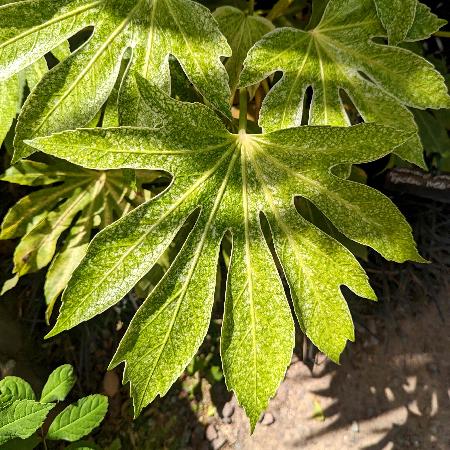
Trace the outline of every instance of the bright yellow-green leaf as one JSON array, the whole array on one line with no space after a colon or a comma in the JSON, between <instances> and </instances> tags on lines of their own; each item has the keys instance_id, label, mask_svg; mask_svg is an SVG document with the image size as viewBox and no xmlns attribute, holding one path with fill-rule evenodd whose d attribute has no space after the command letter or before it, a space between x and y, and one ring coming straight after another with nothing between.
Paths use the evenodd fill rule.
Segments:
<instances>
[{"instance_id":1,"label":"bright yellow-green leaf","mask_svg":"<svg viewBox=\"0 0 450 450\"><path fill-rule=\"evenodd\" d=\"M8 78L31 64L81 30L89 26L93 26L93 34L88 41L45 76L28 98L21 114L17 128L15 161L30 154L33 150L22 143L24 139L85 125L92 119L107 99L117 79L125 52L131 48L131 58L122 87L119 103L125 114L127 123L138 123L138 113L141 107L134 82L135 74L140 74L166 90L170 89L168 54L175 56L196 88L215 106L225 114L229 114L229 92L226 73L220 61L220 56L230 56L229 47L208 9L192 0L158 0L151 2L147 0L34 0L8 4L0 7L0 81Z\"/></svg>"},{"instance_id":2,"label":"bright yellow-green leaf","mask_svg":"<svg viewBox=\"0 0 450 450\"><path fill-rule=\"evenodd\" d=\"M249 416L253 428L284 375L294 344L294 327L284 289L262 227L262 215L267 219L274 246L290 288L298 320L305 333L323 351L337 361L348 339L354 339L353 324L340 287L344 284L359 295L371 299L375 297L362 268L346 248L300 216L293 205L295 196L307 198L348 238L373 248L387 258L399 262L407 260L423 261L416 250L409 225L390 200L372 188L333 175L332 167L372 161L387 154L410 138L412 133L372 124L350 127L297 127L256 135L245 133L231 134L208 107L175 101L141 78L137 82L148 113L149 128L80 129L35 139L28 143L40 150L92 169L162 169L172 174L173 180L165 192L144 204L97 235L65 291L58 321L49 336L62 332L104 311L119 301L156 263L184 224L194 217L189 235L169 269L134 317L111 364L112 368L125 360L124 381L130 381L136 414L159 394L163 395L194 356L208 329L214 297L219 250L224 233L231 232L233 249L229 268L221 349L224 373L228 387L233 390Z\"/></svg>"},{"instance_id":3,"label":"bright yellow-green leaf","mask_svg":"<svg viewBox=\"0 0 450 450\"><path fill-rule=\"evenodd\" d=\"M266 97L262 107L259 123L266 132L300 125L304 113L305 93L308 87L312 87L313 94L309 112L309 123L313 125L349 125L350 121L343 104L342 92L346 93L364 120L402 129L409 132L418 132L413 116L407 107L413 107L421 109L450 107L450 101L444 79L425 59L407 50L374 42L373 38L386 35L377 14L373 0L330 0L318 25L313 29L306 31L290 28L280 28L268 34L251 49L246 59L240 81L241 86L249 86L277 71L283 71L283 76ZM395 149L395 153L407 160L423 166L422 146L418 134Z\"/></svg>"}]
</instances>

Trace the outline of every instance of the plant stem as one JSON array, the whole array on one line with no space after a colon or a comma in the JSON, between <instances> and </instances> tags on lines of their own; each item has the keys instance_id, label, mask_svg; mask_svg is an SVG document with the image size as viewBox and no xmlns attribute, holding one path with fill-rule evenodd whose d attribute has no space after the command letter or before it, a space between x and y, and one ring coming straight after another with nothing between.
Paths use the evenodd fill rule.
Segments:
<instances>
[{"instance_id":1,"label":"plant stem","mask_svg":"<svg viewBox=\"0 0 450 450\"><path fill-rule=\"evenodd\" d=\"M438 37L450 38L450 32L446 31L438 31L433 34L433 36Z\"/></svg>"},{"instance_id":2,"label":"plant stem","mask_svg":"<svg viewBox=\"0 0 450 450\"><path fill-rule=\"evenodd\" d=\"M239 91L239 132L246 132L247 122L247 89L242 87Z\"/></svg>"},{"instance_id":3,"label":"plant stem","mask_svg":"<svg viewBox=\"0 0 450 450\"><path fill-rule=\"evenodd\" d=\"M249 0L249 14L252 15L253 15L255 3L255 0Z\"/></svg>"}]
</instances>

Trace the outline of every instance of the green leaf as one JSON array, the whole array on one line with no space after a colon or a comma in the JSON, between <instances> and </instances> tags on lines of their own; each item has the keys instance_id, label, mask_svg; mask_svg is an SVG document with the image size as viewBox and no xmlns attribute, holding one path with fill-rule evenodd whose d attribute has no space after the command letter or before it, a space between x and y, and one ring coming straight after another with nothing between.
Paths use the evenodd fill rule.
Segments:
<instances>
[{"instance_id":1,"label":"green leaf","mask_svg":"<svg viewBox=\"0 0 450 450\"><path fill-rule=\"evenodd\" d=\"M307 26L307 29L315 28L319 23L328 4L330 0L313 0L312 3L312 10L310 20Z\"/></svg>"},{"instance_id":2,"label":"green leaf","mask_svg":"<svg viewBox=\"0 0 450 450\"><path fill-rule=\"evenodd\" d=\"M348 339L354 338L350 316L340 290L343 283L362 296L374 298L365 273L348 250L301 217L295 210L292 197L302 196L317 206L341 233L355 241L373 248L387 258L399 262L407 260L423 261L416 251L409 225L389 199L370 187L334 176L331 167L372 161L385 155L410 137L411 133L371 124L348 127L299 127L257 135L229 133L211 110L200 104L180 103L139 78L138 84L149 115L159 126L148 128L81 129L35 139L30 144L40 150L89 168L106 169L163 169L174 176L168 189L101 232L93 240L83 261L75 271L65 292L57 324L48 336L53 336L99 314L119 301L156 263L184 223L192 223L190 233L169 269L135 315L111 363L111 368L125 360L124 382L130 381L136 414L159 394L163 395L192 359L207 332L213 303L220 243L226 231L232 234L233 248L227 283L227 294L221 347L224 373L228 387L234 391L250 418L252 429L284 375L294 344L294 327L281 280L261 226L261 214L268 219L274 244L290 286L298 319L305 332L319 348L336 360Z\"/></svg>"},{"instance_id":3,"label":"green leaf","mask_svg":"<svg viewBox=\"0 0 450 450\"><path fill-rule=\"evenodd\" d=\"M54 406L53 404L43 404L30 400L17 400L5 409L2 409L0 415L0 445L16 437L23 439L30 437L43 423L48 413Z\"/></svg>"},{"instance_id":4,"label":"green leaf","mask_svg":"<svg viewBox=\"0 0 450 450\"><path fill-rule=\"evenodd\" d=\"M48 71L48 67L45 58L41 58L33 64L25 69L24 70L25 77L27 82L27 84L30 90L34 89Z\"/></svg>"},{"instance_id":5,"label":"green leaf","mask_svg":"<svg viewBox=\"0 0 450 450\"><path fill-rule=\"evenodd\" d=\"M0 80L4 80L28 66L81 30L89 26L94 28L92 37L45 76L28 98L23 108L17 127L15 161L29 155L33 150L24 144L23 140L85 125L92 119L107 99L113 88L119 73L123 57L128 48L132 49L130 63L123 82L119 103L129 124L137 123L140 107L134 80L135 74L139 74L169 91L170 83L168 55L175 56L196 88L215 106L225 114L229 114L229 92L225 70L220 61L220 56L230 56L230 49L208 9L190 0L159 0L152 2L144 0L36 0L9 4L0 8Z\"/></svg>"},{"instance_id":6,"label":"green leaf","mask_svg":"<svg viewBox=\"0 0 450 450\"><path fill-rule=\"evenodd\" d=\"M236 8L229 6L224 6L219 8L214 12L214 16L218 23L220 30L226 38L232 50L232 56L227 59L225 63L225 67L228 73L232 96L236 90L243 63L249 49L266 34L274 29L273 24L265 18L253 15L248 15Z\"/></svg>"},{"instance_id":7,"label":"green leaf","mask_svg":"<svg viewBox=\"0 0 450 450\"><path fill-rule=\"evenodd\" d=\"M31 186L45 186L40 190L36 191L23 198L9 210L3 221L0 235L0 239L21 238L14 255L14 272L17 276L5 284L2 294L14 286L20 276L36 271L51 263L47 276L44 290L48 306L46 316L48 321L54 304L70 278L71 274L84 255L94 230L103 228L141 203L145 196L145 191L140 186L135 193L129 189L122 171L99 172L91 171L60 161L52 160L48 164L23 160L7 170L0 178L1 181ZM62 245L57 251L57 246L63 232L68 229L68 233L65 237ZM62 182L57 186L51 186L57 182ZM111 212L105 215L106 209Z\"/></svg>"},{"instance_id":8,"label":"green leaf","mask_svg":"<svg viewBox=\"0 0 450 450\"><path fill-rule=\"evenodd\" d=\"M14 400L35 400L35 395L29 383L21 378L14 376L7 376L0 381L0 390L1 394L0 400L4 398L4 397L8 397Z\"/></svg>"},{"instance_id":9,"label":"green leaf","mask_svg":"<svg viewBox=\"0 0 450 450\"><path fill-rule=\"evenodd\" d=\"M0 103L0 146L5 138L17 113L20 106L20 85L18 76L14 76L5 81L0 81L0 98L2 99Z\"/></svg>"},{"instance_id":10,"label":"green leaf","mask_svg":"<svg viewBox=\"0 0 450 450\"><path fill-rule=\"evenodd\" d=\"M0 97L2 101L0 104L0 144L2 143L16 115L20 110L24 80L31 91L36 86L48 70L47 64L45 58L40 58L35 63L30 66L25 68L21 73L14 75L7 79L0 82ZM61 59L65 58L70 52L67 41L64 41L63 44L53 50Z\"/></svg>"},{"instance_id":11,"label":"green leaf","mask_svg":"<svg viewBox=\"0 0 450 450\"><path fill-rule=\"evenodd\" d=\"M43 403L48 403L56 401L63 401L66 397L76 382L76 378L73 367L69 364L65 364L54 370L50 375L42 391L40 402Z\"/></svg>"},{"instance_id":12,"label":"green leaf","mask_svg":"<svg viewBox=\"0 0 450 450\"><path fill-rule=\"evenodd\" d=\"M108 400L106 396L97 394L81 398L77 403L70 405L58 414L50 426L46 437L50 440L64 440L72 442L77 440L87 435L102 422L108 408Z\"/></svg>"},{"instance_id":13,"label":"green leaf","mask_svg":"<svg viewBox=\"0 0 450 450\"><path fill-rule=\"evenodd\" d=\"M422 109L450 107L450 100L443 77L423 58L405 49L383 45L373 42L372 37L385 35L372 0L330 0L321 21L316 28L307 32L292 28L282 28L269 33L249 51L240 80L242 86L252 85L278 70L283 71L283 77L266 96L261 111L259 123L267 132L300 125L302 120L306 89L312 85L313 95L309 113L309 123L313 125L349 125L350 121L344 109L341 92L345 91L364 120L402 129L409 132L418 132L413 116L406 106ZM423 166L422 147L418 135L394 150L396 154L411 162Z\"/></svg>"},{"instance_id":14,"label":"green leaf","mask_svg":"<svg viewBox=\"0 0 450 450\"><path fill-rule=\"evenodd\" d=\"M418 2L417 0L374 0L378 14L382 23L388 34L389 44L396 45L404 40L413 24L416 13L416 10Z\"/></svg>"},{"instance_id":15,"label":"green leaf","mask_svg":"<svg viewBox=\"0 0 450 450\"><path fill-rule=\"evenodd\" d=\"M426 39L436 32L442 27L447 24L447 21L439 18L431 12L430 8L422 3L418 2L414 21L405 39L407 41L417 41Z\"/></svg>"}]
</instances>

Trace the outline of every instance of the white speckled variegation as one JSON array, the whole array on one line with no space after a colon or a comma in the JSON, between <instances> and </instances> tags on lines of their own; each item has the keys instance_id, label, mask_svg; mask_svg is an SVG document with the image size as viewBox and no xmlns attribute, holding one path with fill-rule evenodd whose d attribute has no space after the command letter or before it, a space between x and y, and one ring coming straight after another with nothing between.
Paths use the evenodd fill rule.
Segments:
<instances>
[{"instance_id":1,"label":"white speckled variegation","mask_svg":"<svg viewBox=\"0 0 450 450\"><path fill-rule=\"evenodd\" d=\"M389 44L396 45L405 39L414 22L418 0L374 0L378 15L387 32Z\"/></svg>"},{"instance_id":2,"label":"white speckled variegation","mask_svg":"<svg viewBox=\"0 0 450 450\"><path fill-rule=\"evenodd\" d=\"M229 133L211 110L204 105L178 102L139 77L138 84L143 102L153 118L151 128L80 129L35 139L27 143L38 149L88 168L107 169L163 169L173 175L173 181L165 191L98 234L89 247L87 255L75 272L64 294L59 318L49 337L62 332L104 311L119 301L156 263L190 215L196 211L198 216L183 246L169 270L135 315L110 366L126 361L124 380L130 381L136 414L159 394L164 394L194 356L208 329L214 298L220 244L225 232L231 232L233 249L229 268L221 350L226 381L246 410L253 428L284 375L294 344L294 326L281 280L261 227L261 213L268 219L275 248L288 281L300 325L312 341L336 362L348 339L354 339L352 320L340 287L346 285L360 296L375 299L366 275L353 255L343 246L300 216L294 206L294 197L300 195L310 200L350 239L371 247L389 259L400 262L407 260L422 261L416 250L409 225L389 199L372 188L337 177L331 173L331 167L375 160L387 154L410 137L411 133L371 124L348 127L298 127L257 135Z\"/></svg>"},{"instance_id":3,"label":"white speckled variegation","mask_svg":"<svg viewBox=\"0 0 450 450\"><path fill-rule=\"evenodd\" d=\"M231 56L230 49L216 22L207 8L191 0L26 0L0 6L0 80L6 80L46 54L75 33L89 26L93 26L93 34L89 40L64 61L47 74L28 98L23 108L17 127L15 161L30 154L33 150L24 144L24 140L82 126L88 123L106 101L116 82L125 51L131 49L131 60L122 88L119 103L127 124L137 124L139 120L138 114L141 107L134 82L135 74L139 74L166 90L170 89L169 66L169 53L175 56L198 91L225 115L229 115L229 90L226 71L220 60L220 56Z\"/></svg>"},{"instance_id":4,"label":"white speckled variegation","mask_svg":"<svg viewBox=\"0 0 450 450\"><path fill-rule=\"evenodd\" d=\"M450 107L450 99L444 79L425 59L405 49L376 43L371 39L386 35L372 0L330 0L318 25L313 30L305 31L292 28L280 28L270 33L252 47L244 63L244 68L240 78L240 86L250 86L276 71L283 71L283 77L271 90L264 101L260 117L260 124L266 132L301 125L305 93L308 87L313 87L313 96L309 114L309 123L313 125L350 125L340 94L341 89L347 93L364 120L403 129L407 131L417 132L417 127L408 106L421 109ZM417 133L415 137L396 149L395 153L407 160L423 166L422 146ZM436 26L428 10L421 8L420 22L413 30L417 38L425 34L430 27Z\"/></svg>"}]
</instances>

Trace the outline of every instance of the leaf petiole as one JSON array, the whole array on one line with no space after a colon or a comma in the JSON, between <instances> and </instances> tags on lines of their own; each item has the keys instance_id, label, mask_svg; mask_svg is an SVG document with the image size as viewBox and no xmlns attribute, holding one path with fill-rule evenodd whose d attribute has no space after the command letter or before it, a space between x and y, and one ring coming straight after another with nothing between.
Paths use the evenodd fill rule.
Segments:
<instances>
[{"instance_id":1,"label":"leaf petiole","mask_svg":"<svg viewBox=\"0 0 450 450\"><path fill-rule=\"evenodd\" d=\"M448 31L438 31L434 33L433 36L437 37L450 38L450 32Z\"/></svg>"},{"instance_id":2,"label":"leaf petiole","mask_svg":"<svg viewBox=\"0 0 450 450\"><path fill-rule=\"evenodd\" d=\"M247 123L247 101L248 103L247 94L247 89L242 87L239 91L239 132L244 132L246 131Z\"/></svg>"},{"instance_id":3,"label":"leaf petiole","mask_svg":"<svg viewBox=\"0 0 450 450\"><path fill-rule=\"evenodd\" d=\"M249 15L253 15L254 12L255 0L249 0Z\"/></svg>"}]
</instances>

